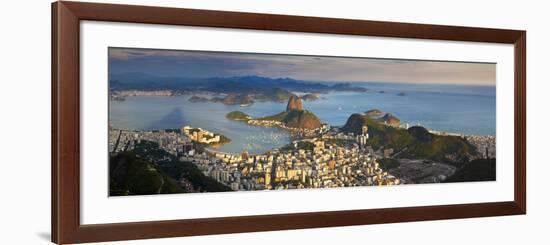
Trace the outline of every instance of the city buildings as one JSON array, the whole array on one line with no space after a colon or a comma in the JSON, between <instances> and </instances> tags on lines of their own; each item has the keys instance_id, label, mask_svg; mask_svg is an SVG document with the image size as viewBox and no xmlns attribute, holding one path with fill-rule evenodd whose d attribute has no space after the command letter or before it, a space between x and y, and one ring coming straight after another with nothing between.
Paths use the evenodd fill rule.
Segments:
<instances>
[{"instance_id":1,"label":"city buildings","mask_svg":"<svg viewBox=\"0 0 550 245\"><path fill-rule=\"evenodd\" d=\"M208 144L219 143L221 140L221 136L200 128L193 128L189 126L184 126L181 130L184 134L192 140L201 143Z\"/></svg>"},{"instance_id":2,"label":"city buildings","mask_svg":"<svg viewBox=\"0 0 550 245\"><path fill-rule=\"evenodd\" d=\"M158 143L160 148L176 156L180 160L194 163L204 174L236 191L278 189L327 188L358 186L391 185L401 184L400 180L381 169L372 148L368 147L368 127L363 127L361 135L344 134L333 131L329 131L314 137L304 138L290 142L295 147L277 149L263 154L251 155L246 151L238 154L219 152L206 148L201 152L193 148L193 141L202 143L219 141L220 136L203 129L185 126L179 132L175 130L167 131L132 131L116 129L110 129L109 148L112 153L133 149L138 142L145 140ZM314 147L300 147L305 145Z\"/></svg>"}]
</instances>

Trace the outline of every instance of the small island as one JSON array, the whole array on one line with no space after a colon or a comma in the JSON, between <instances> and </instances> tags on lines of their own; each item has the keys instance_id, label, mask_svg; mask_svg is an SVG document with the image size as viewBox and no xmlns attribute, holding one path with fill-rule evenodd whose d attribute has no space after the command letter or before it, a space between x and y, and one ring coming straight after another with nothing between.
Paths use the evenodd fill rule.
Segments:
<instances>
[{"instance_id":1,"label":"small island","mask_svg":"<svg viewBox=\"0 0 550 245\"><path fill-rule=\"evenodd\" d=\"M219 102L228 105L241 105L245 106L246 105L250 105L254 102L252 97L248 95L244 94L229 93L225 98L221 98L217 97L210 100L213 102Z\"/></svg>"},{"instance_id":2,"label":"small island","mask_svg":"<svg viewBox=\"0 0 550 245\"><path fill-rule=\"evenodd\" d=\"M196 96L195 95L188 99L189 102L197 103L202 102L208 102L211 100L209 99L204 97Z\"/></svg>"},{"instance_id":3,"label":"small island","mask_svg":"<svg viewBox=\"0 0 550 245\"><path fill-rule=\"evenodd\" d=\"M230 93L222 97L218 96L210 99L208 98L197 96L195 95L187 100L194 103L202 103L207 102L222 103L226 105L233 105L250 106L256 101L264 102L269 101L282 103L288 100L291 96L295 96L294 94L284 89L280 88L273 88L260 91L257 93ZM307 98L312 99L316 96L312 95Z\"/></svg>"},{"instance_id":4,"label":"small island","mask_svg":"<svg viewBox=\"0 0 550 245\"><path fill-rule=\"evenodd\" d=\"M247 114L240 111L232 111L226 115L226 119L227 118L231 120L240 121L247 121L253 118Z\"/></svg>"},{"instance_id":5,"label":"small island","mask_svg":"<svg viewBox=\"0 0 550 245\"><path fill-rule=\"evenodd\" d=\"M384 113L382 110L378 109L372 109L365 112L364 115L381 123L392 126L400 126L401 122L401 120L397 117L391 113Z\"/></svg>"},{"instance_id":6,"label":"small island","mask_svg":"<svg viewBox=\"0 0 550 245\"><path fill-rule=\"evenodd\" d=\"M301 99L305 101L315 101L319 99L320 99L320 95L315 93L308 93L310 94L306 94L302 96L301 95Z\"/></svg>"}]
</instances>

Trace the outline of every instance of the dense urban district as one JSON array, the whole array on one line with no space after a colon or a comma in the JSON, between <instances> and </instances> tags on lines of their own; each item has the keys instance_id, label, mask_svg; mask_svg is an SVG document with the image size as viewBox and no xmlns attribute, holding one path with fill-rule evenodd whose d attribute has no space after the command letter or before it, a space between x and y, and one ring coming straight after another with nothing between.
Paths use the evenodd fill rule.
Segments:
<instances>
[{"instance_id":1,"label":"dense urban district","mask_svg":"<svg viewBox=\"0 0 550 245\"><path fill-rule=\"evenodd\" d=\"M109 127L110 179L110 196L233 191L270 190L367 186L386 186L406 184L476 181L495 181L495 136L462 135L431 131L419 125L410 126L390 113L375 109L350 115L344 126L338 127L321 122L314 113L304 108L304 103L319 98L315 93L299 97L285 90L273 90L274 94L263 94L257 97L240 94L228 94L225 98L211 99L195 96L188 100L198 103L236 103L246 106L255 100L271 98L278 101L285 100L287 105L280 113L267 117L255 118L237 110L226 114L226 119L261 127L277 127L290 132L292 140L286 146L260 154L251 154L247 152L231 153L217 151L215 146L232 141L214 129L202 128L198 125L182 125L181 128L146 131L122 129ZM174 92L160 91L135 91L118 92L111 95L111 100L123 100L127 96L153 95L158 96L174 96ZM354 89L347 85L337 89Z\"/></svg>"}]
</instances>

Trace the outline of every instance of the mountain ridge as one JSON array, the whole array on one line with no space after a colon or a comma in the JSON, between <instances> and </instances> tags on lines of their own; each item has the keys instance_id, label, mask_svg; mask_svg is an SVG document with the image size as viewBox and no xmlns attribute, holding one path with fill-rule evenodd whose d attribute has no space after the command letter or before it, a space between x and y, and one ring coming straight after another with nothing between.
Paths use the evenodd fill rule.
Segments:
<instances>
[{"instance_id":1,"label":"mountain ridge","mask_svg":"<svg viewBox=\"0 0 550 245\"><path fill-rule=\"evenodd\" d=\"M237 93L251 93L265 91L266 89L281 88L294 91L307 92L349 91L364 92L368 90L363 87L354 86L350 83L342 82L330 85L322 82L302 80L285 77L286 78L272 78L257 76L210 77L201 78L179 77L166 77L156 76L144 73L132 72L134 73L109 74L110 89L115 91L124 90L159 90L163 89L174 90L206 90L214 92L228 93L232 92Z\"/></svg>"}]
</instances>

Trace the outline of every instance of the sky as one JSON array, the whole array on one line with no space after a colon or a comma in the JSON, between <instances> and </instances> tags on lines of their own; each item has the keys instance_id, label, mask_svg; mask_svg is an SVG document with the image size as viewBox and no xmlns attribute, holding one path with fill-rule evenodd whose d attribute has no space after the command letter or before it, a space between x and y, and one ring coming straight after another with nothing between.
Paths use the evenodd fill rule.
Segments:
<instances>
[{"instance_id":1,"label":"sky","mask_svg":"<svg viewBox=\"0 0 550 245\"><path fill-rule=\"evenodd\" d=\"M274 78L291 78L300 80L336 82L384 82L436 84L491 85L495 86L496 78L496 63L478 63L408 60L363 58L349 57L309 56L292 55L195 51L115 48L109 48L109 74L140 73L163 77L210 77L259 76Z\"/></svg>"}]
</instances>

